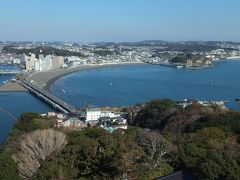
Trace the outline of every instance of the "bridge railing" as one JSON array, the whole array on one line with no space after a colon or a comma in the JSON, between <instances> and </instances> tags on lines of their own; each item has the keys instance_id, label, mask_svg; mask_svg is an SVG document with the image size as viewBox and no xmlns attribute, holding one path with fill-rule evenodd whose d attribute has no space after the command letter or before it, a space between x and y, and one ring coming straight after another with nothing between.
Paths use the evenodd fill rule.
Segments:
<instances>
[{"instance_id":1,"label":"bridge railing","mask_svg":"<svg viewBox=\"0 0 240 180\"><path fill-rule=\"evenodd\" d=\"M68 104L63 101L59 99L55 96L48 92L44 90L39 88L31 83L25 80L24 80L20 83L23 83L23 85L28 86L38 93L42 94L43 95L50 100L54 102L63 108L67 110L72 113L76 111L75 108L74 108Z\"/></svg>"}]
</instances>

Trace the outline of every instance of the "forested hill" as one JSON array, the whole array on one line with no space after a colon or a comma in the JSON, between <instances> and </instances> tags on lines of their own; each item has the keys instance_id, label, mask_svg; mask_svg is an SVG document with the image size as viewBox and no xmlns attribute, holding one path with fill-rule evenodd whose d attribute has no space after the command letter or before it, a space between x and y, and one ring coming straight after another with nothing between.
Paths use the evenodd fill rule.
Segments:
<instances>
[{"instance_id":1,"label":"forested hill","mask_svg":"<svg viewBox=\"0 0 240 180\"><path fill-rule=\"evenodd\" d=\"M81 131L74 131L63 129L55 129L50 119L40 116L36 113L26 113L21 116L15 125L9 138L5 146L0 155L0 179L114 179L154 179L181 170L187 169L199 179L239 179L240 175L240 135L240 112L222 108L215 105L204 107L195 103L185 108L183 108L173 101L166 99L162 100L155 100L145 104L139 104L122 110L128 112L128 118L129 124L133 127L126 130L118 130L112 133L107 132L100 128L95 127L82 129Z\"/></svg>"},{"instance_id":2,"label":"forested hill","mask_svg":"<svg viewBox=\"0 0 240 180\"><path fill-rule=\"evenodd\" d=\"M43 46L45 47L39 47L28 49L19 49L15 46L4 46L2 50L6 53L11 53L19 55L33 53L38 57L39 54L47 55L51 55L64 56L74 56L85 57L84 54L83 54L79 52L71 51L49 47Z\"/></svg>"}]
</instances>

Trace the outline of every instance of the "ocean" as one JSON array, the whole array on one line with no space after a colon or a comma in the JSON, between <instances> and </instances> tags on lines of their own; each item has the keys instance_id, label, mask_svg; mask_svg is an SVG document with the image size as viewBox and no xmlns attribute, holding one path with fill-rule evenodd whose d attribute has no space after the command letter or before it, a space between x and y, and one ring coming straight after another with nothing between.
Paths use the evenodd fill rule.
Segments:
<instances>
[{"instance_id":1,"label":"ocean","mask_svg":"<svg viewBox=\"0 0 240 180\"><path fill-rule=\"evenodd\" d=\"M50 91L63 100L77 107L87 104L98 106L120 106L131 105L148 101L158 98L169 98L175 100L191 99L206 100L225 100L230 102L226 106L235 109L240 109L239 103L237 103L234 99L240 97L240 60L219 61L215 66L199 70L180 69L156 65L151 65L147 64L141 65L135 65L111 67L106 67L76 72L60 78L51 85Z\"/></svg>"},{"instance_id":2,"label":"ocean","mask_svg":"<svg viewBox=\"0 0 240 180\"><path fill-rule=\"evenodd\" d=\"M27 112L34 112L45 113L53 110L52 108L40 100L29 93L27 92L0 92L0 144L4 143L8 136L16 120L22 113ZM14 76L6 76L8 75L1 76L0 74L0 86L5 81L14 78ZM0 65L0 69L14 69L16 68L12 66Z\"/></svg>"},{"instance_id":3,"label":"ocean","mask_svg":"<svg viewBox=\"0 0 240 180\"><path fill-rule=\"evenodd\" d=\"M180 69L155 65L144 64L123 66L107 67L81 71L66 75L60 78L52 84L50 88L51 92L61 99L74 106L79 107L83 105L89 104L97 106L125 106L148 101L159 98L169 98L175 100L191 99L206 100L229 100L227 106L233 109L240 110L240 104L234 100L240 97L240 60L219 61L215 66L209 68L198 70ZM4 142L16 120L23 112L34 112L45 113L49 111L55 111L51 107L27 92L0 92L0 124L0 144ZM13 78L13 76L0 76L0 84ZM0 69L6 68L8 69L15 68L10 66L0 66ZM13 115L11 117L9 113Z\"/></svg>"}]
</instances>

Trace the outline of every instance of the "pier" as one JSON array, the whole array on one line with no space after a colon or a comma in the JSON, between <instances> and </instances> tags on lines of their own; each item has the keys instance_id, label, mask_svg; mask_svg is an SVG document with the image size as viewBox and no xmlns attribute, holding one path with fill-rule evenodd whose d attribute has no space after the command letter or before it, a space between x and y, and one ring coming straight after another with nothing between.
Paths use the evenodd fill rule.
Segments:
<instances>
[{"instance_id":1,"label":"pier","mask_svg":"<svg viewBox=\"0 0 240 180\"><path fill-rule=\"evenodd\" d=\"M27 81L25 80L20 80L19 83L34 95L38 97L46 102L54 108L65 114L70 114L68 113L75 115L77 111L75 108L61 100L55 96L48 92Z\"/></svg>"}]
</instances>

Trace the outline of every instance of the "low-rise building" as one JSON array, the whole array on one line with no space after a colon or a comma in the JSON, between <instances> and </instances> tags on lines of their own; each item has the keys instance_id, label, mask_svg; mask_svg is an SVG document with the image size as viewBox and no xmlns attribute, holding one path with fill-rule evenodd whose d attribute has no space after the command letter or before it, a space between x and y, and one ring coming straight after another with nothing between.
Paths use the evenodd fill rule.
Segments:
<instances>
[{"instance_id":1,"label":"low-rise building","mask_svg":"<svg viewBox=\"0 0 240 180\"><path fill-rule=\"evenodd\" d=\"M97 108L93 108L95 109L90 109L86 111L86 122L93 121L97 121L101 116L101 109Z\"/></svg>"},{"instance_id":2,"label":"low-rise building","mask_svg":"<svg viewBox=\"0 0 240 180\"><path fill-rule=\"evenodd\" d=\"M115 112L109 111L100 111L102 110L98 108L94 108L92 109L88 109L86 112L86 122L91 121L95 121L100 119L101 118L107 117L110 118L118 117L121 115Z\"/></svg>"},{"instance_id":3,"label":"low-rise building","mask_svg":"<svg viewBox=\"0 0 240 180\"><path fill-rule=\"evenodd\" d=\"M86 123L82 121L75 117L71 117L73 118L69 118L68 120L62 122L62 126L65 127L85 127L88 125Z\"/></svg>"},{"instance_id":4,"label":"low-rise building","mask_svg":"<svg viewBox=\"0 0 240 180\"><path fill-rule=\"evenodd\" d=\"M100 117L110 117L111 118L119 116L117 113L110 111L102 111L100 115Z\"/></svg>"}]
</instances>

